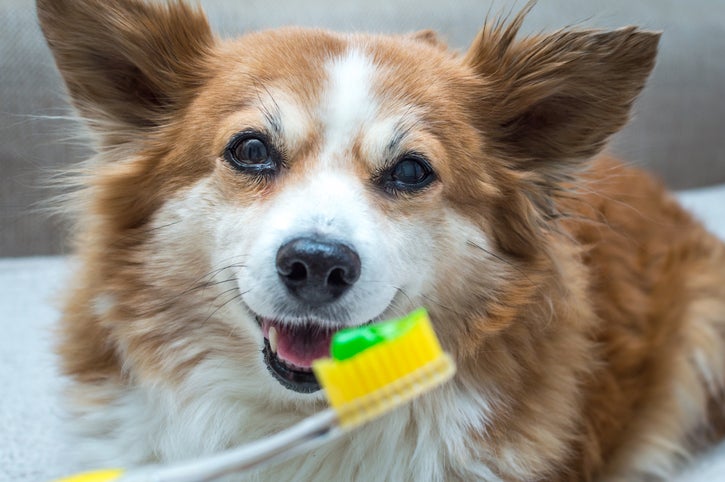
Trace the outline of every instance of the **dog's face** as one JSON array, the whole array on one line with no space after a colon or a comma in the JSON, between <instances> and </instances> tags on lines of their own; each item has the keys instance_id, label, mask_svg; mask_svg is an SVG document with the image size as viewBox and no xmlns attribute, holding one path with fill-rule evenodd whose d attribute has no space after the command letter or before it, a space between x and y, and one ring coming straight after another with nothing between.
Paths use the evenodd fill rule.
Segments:
<instances>
[{"instance_id":1,"label":"dog's face","mask_svg":"<svg viewBox=\"0 0 725 482\"><path fill-rule=\"evenodd\" d=\"M465 258L485 258L490 242L482 224L466 221L454 202L458 164L463 173L481 147L466 105L457 101L455 93L476 87L470 73L445 51L410 37L391 40L363 37L350 39L319 32L289 30L242 38L219 59L224 66L188 107L181 137L184 151L202 151L207 170L158 210L152 223L161 226L178 221L179 240L199 239L192 249L204 252L210 268L227 266L222 277L236 280L237 300L240 316L224 319L227 323L251 325L269 372L291 391L310 392L319 388L310 370L313 359L328 355L331 335L338 329L398 315L434 299L440 282L457 283L455 270L470 263ZM209 132L209 143L200 144L197 132ZM180 259L187 259L186 246L180 247ZM250 52L241 59L237 52Z\"/></svg>"},{"instance_id":2,"label":"dog's face","mask_svg":"<svg viewBox=\"0 0 725 482\"><path fill-rule=\"evenodd\" d=\"M89 178L86 236L108 254L93 258L111 280L91 298L106 301L97 316L116 319L104 322L127 362L149 371L187 367L212 354L248 360L261 384L281 397L304 398L319 388L310 371L311 360L327 354L331 334L341 328L399 315L420 305L428 307L445 346L461 359L476 353L486 337L515 321L515 308L528 302L536 272L526 270L547 256L546 235L553 212L552 194L574 164L598 152L604 141L625 122L629 108L651 68L658 36L630 29L613 32L566 32L519 42L513 40L523 15L507 27L484 29L465 56L454 55L430 33L393 37L349 35L294 29L251 34L227 43L213 38L201 13L179 4L160 6L129 0L115 2L39 0L40 21L75 103L97 133L101 155Z\"/></svg>"}]
</instances>

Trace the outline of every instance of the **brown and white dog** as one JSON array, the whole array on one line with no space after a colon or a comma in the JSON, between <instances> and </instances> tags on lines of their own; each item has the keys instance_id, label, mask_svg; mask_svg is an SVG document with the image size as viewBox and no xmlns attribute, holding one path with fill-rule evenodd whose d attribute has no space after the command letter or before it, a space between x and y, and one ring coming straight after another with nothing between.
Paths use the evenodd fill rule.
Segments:
<instances>
[{"instance_id":1,"label":"brown and white dog","mask_svg":"<svg viewBox=\"0 0 725 482\"><path fill-rule=\"evenodd\" d=\"M607 159L593 160L609 137L622 127L653 66L660 35L630 27L613 31L567 30L517 39L524 16L485 25L465 55L450 52L431 32L397 36L355 35L291 28L249 34L228 42L213 36L202 12L181 2L145 3L139 0L37 0L40 22L75 106L94 132L98 154L79 171L80 189L73 199L79 269L65 306L60 351L65 372L74 379L70 400L77 428L88 442L73 448L97 464L126 465L176 460L213 452L276 432L322 408L324 399L308 366L325 351L334 330L400 315L418 306L427 306L445 349L454 355L460 371L452 383L360 429L338 443L254 475L252 480L666 480L686 458L722 435L725 370L725 246L690 217L648 175Z\"/></svg>"}]
</instances>

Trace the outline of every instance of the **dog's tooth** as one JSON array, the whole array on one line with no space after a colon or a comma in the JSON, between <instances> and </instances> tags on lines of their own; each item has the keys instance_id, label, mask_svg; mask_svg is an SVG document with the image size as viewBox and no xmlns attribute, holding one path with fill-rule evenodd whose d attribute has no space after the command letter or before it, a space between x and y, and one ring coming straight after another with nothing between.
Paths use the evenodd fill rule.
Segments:
<instances>
[{"instance_id":1,"label":"dog's tooth","mask_svg":"<svg viewBox=\"0 0 725 482\"><path fill-rule=\"evenodd\" d=\"M271 326L269 329L268 333L268 337L270 345L272 352L276 354L277 350L278 339L278 335L277 331L275 327Z\"/></svg>"}]
</instances>

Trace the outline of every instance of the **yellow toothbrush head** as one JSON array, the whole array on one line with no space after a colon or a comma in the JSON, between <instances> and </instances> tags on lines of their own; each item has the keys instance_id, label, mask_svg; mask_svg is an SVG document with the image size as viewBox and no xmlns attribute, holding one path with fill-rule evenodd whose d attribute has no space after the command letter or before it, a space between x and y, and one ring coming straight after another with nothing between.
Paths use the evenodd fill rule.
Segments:
<instances>
[{"instance_id":1,"label":"yellow toothbrush head","mask_svg":"<svg viewBox=\"0 0 725 482\"><path fill-rule=\"evenodd\" d=\"M412 399L450 379L455 374L455 365L450 356L443 352L425 310L419 309L402 318L373 325L342 330L333 337L331 352L332 358L314 361L313 369L318 381L325 390L330 405L339 415L341 426L348 428L361 424Z\"/></svg>"}]
</instances>

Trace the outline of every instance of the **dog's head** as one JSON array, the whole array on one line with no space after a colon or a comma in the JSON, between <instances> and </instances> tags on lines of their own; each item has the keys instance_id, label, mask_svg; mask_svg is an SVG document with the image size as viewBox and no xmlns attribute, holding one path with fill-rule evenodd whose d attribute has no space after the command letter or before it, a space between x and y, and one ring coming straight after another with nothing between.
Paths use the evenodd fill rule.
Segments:
<instances>
[{"instance_id":1,"label":"dog's head","mask_svg":"<svg viewBox=\"0 0 725 482\"><path fill-rule=\"evenodd\" d=\"M553 196L561 182L625 123L632 103L652 68L659 35L630 28L614 31L560 31L552 35L516 40L523 13L506 25L486 25L465 55L453 54L429 32L397 36L341 35L318 30L288 29L249 34L231 42L214 38L202 13L177 1L164 5L131 0L37 0L41 25L76 106L96 135L99 156L87 174L84 236L79 249L89 252L104 282L86 285L107 334L131 366L189 365L213 352L237 356L236 337L263 373L262 363L284 387L302 393L319 388L309 370L312 359L326 354L331 334L342 326L360 325L427 305L446 347L461 358L475 353L483 338L515 321L516 307L533 301L534 279L547 251L547 231L555 221Z\"/></svg>"}]
</instances>

